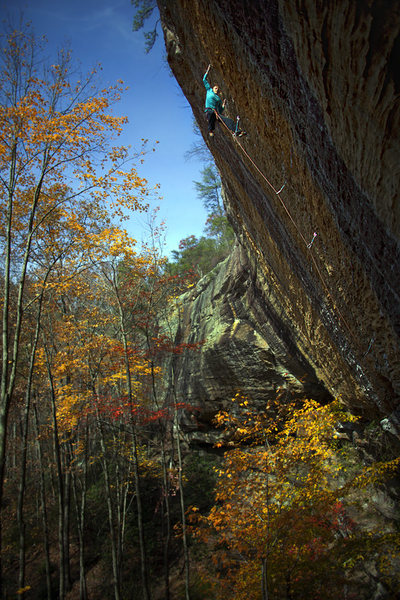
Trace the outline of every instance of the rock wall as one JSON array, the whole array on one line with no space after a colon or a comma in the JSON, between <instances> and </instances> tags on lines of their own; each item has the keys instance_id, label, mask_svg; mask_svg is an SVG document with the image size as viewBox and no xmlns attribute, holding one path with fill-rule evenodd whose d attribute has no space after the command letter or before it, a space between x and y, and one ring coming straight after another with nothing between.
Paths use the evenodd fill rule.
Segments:
<instances>
[{"instance_id":1,"label":"rock wall","mask_svg":"<svg viewBox=\"0 0 400 600\"><path fill-rule=\"evenodd\" d=\"M241 245L262 275L263 287L259 307L251 318L261 317L256 330L271 326L263 320L279 313L279 327L316 382L320 380L331 395L341 395L353 410L365 415L368 420L381 420L393 432L400 432L400 300L400 223L399 182L400 160L399 124L400 4L381 1L350 2L344 0L328 3L300 0L158 0L169 63L190 104L222 176L226 194L226 208ZM220 125L213 140L207 138L202 78L209 62L212 66L209 79L212 84L218 83L227 102L227 116L240 115L247 137L236 139ZM234 293L235 284L244 285L236 276L221 293ZM248 348L235 347L239 359L246 363ZM315 231L318 235L309 249ZM279 364L287 349L280 353ZM283 191L276 193L286 181ZM202 386L198 377L195 386Z\"/></svg>"},{"instance_id":2,"label":"rock wall","mask_svg":"<svg viewBox=\"0 0 400 600\"><path fill-rule=\"evenodd\" d=\"M167 394L173 395L196 407L201 407L200 412L188 413L185 427L192 442L205 443L212 441L215 433L211 421L217 411L230 405L236 392L251 397L253 402L264 406L267 398L276 398L277 394L294 397L308 397L324 402L332 399L328 391L316 375L314 367L298 348L290 330L286 326L279 306L274 306L265 296L266 285L262 274L257 267L257 261L251 260L243 247L237 245L227 259L221 263L188 292L177 299L174 310L169 312L163 327L169 330L176 344L202 344L196 349L186 350L182 355L172 356L164 367L164 372L170 374L170 383L166 388ZM174 401L172 396L167 401Z\"/></svg>"}]
</instances>

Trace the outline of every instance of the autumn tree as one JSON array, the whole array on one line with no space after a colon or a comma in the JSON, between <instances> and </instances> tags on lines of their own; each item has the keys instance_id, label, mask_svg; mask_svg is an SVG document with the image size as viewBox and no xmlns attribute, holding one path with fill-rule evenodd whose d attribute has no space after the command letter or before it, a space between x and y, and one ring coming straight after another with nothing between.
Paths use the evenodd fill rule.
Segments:
<instances>
[{"instance_id":1,"label":"autumn tree","mask_svg":"<svg viewBox=\"0 0 400 600\"><path fill-rule=\"evenodd\" d=\"M68 550L70 543L69 526L72 500L74 501L78 531L80 556L80 579L82 596L85 589L85 537L87 480L90 473L88 455L93 465L101 465L104 487L104 500L107 510L114 596L118 600L121 595L125 537L129 494L134 493L139 504L138 513L141 520L138 474L140 457L133 428L129 424L139 403L140 375L147 367L147 361L141 352L133 352L128 339L124 348L120 335L121 324L118 304L105 283L103 273L112 274L118 257L133 256L134 241L121 232L118 237L115 232L108 239L106 246L107 259L72 277L48 295L42 327L42 341L37 360L37 372L47 373L47 388L41 383L42 403L49 398L58 491L59 519L59 597L64 597L68 584L69 555ZM140 282L141 276L139 267L135 272ZM91 427L91 440L86 430ZM132 477L136 484L130 485Z\"/></svg>"},{"instance_id":2,"label":"autumn tree","mask_svg":"<svg viewBox=\"0 0 400 600\"><path fill-rule=\"evenodd\" d=\"M114 597L119 599L128 584L126 570L132 573L132 560L135 565L133 584L146 593L146 581L149 577L145 540L150 499L142 500L142 487L152 480L159 490L155 506L163 533L166 599L169 593L169 567L173 523L169 505L182 499L182 473L172 461L174 451L172 427L175 415L185 406L163 406L160 357L185 351L185 345L178 347L160 332L160 318L167 307L171 290L175 289L176 280L163 274L163 260L152 245L148 245L137 254L133 240L121 232L104 237L104 255L99 260L99 250L90 267L68 278L67 263L47 295L42 320L41 345L35 371L47 380L47 386L41 381L40 396L43 405L47 402L51 416L54 453L57 458L54 479L58 485L57 498L59 509L60 598L66 588L69 559L67 552L69 535L66 526L72 499L77 509L81 591L85 589L85 556L88 542L82 532L89 517L85 511L85 489L90 489L91 474L100 464L102 474L98 480L104 487L103 496L108 520L110 552ZM127 546L127 522L132 528L133 514L136 519L137 540L131 537ZM141 569L143 585L137 582L136 561ZM132 557L132 545L138 546L140 561ZM89 440L83 428L88 419L91 435Z\"/></svg>"},{"instance_id":3,"label":"autumn tree","mask_svg":"<svg viewBox=\"0 0 400 600\"><path fill-rule=\"evenodd\" d=\"M64 277L59 279L52 290L48 292L41 327L42 335L36 363L36 371L43 418L43 403L48 405L47 413L52 436L55 467L55 480L57 484L59 568L59 597L63 598L70 585L70 560L69 555L70 541L71 505L75 502L80 554L80 578L81 596L85 597L84 543L85 509L89 448L88 422L89 406L93 397L92 388L93 373L97 374L99 367L110 355L114 341L107 336L108 317L97 301L96 288L90 269L78 274L73 270L67 278L68 271L64 263ZM103 323L102 331L97 330L99 321ZM95 445L90 454L97 453Z\"/></svg>"},{"instance_id":4,"label":"autumn tree","mask_svg":"<svg viewBox=\"0 0 400 600\"><path fill-rule=\"evenodd\" d=\"M265 600L315 598L337 598L339 589L343 596L352 589L349 569L367 559L366 538L374 539L375 548L399 547L397 534L380 531L363 535L358 531L353 509L366 487L377 482L376 469L365 469L361 476L347 478L346 465L340 458L335 437L337 424L354 418L345 413L339 402L326 406L307 400L300 405L294 402L269 403L265 410L257 411L250 407L247 399L237 396L232 411L221 411L217 417L218 424L224 427L225 442L228 448L221 466L217 471L216 502L208 515L199 518L200 527L193 532L204 541L213 557L218 578L215 588L217 598ZM398 467L399 459L379 466L381 474L392 475Z\"/></svg>"},{"instance_id":5,"label":"autumn tree","mask_svg":"<svg viewBox=\"0 0 400 600\"><path fill-rule=\"evenodd\" d=\"M126 119L111 115L111 107L120 97L122 84L99 91L95 86L95 71L78 79L69 52L60 52L53 64L46 66L41 54L42 48L28 28L21 31L12 31L3 38L2 67L0 75L0 188L1 216L0 226L2 261L2 359L0 393L0 502L3 488L8 415L15 390L21 347L21 338L28 306L41 298L40 285L47 287L47 273L57 268L62 271L67 247L77 269L101 245L101 241L114 232L113 218L123 216L123 210L142 210L145 204L146 184L130 164L128 150L123 147L111 147L110 140L121 132ZM35 268L41 266L44 279L39 283L37 299L27 296L27 283Z\"/></svg>"},{"instance_id":6,"label":"autumn tree","mask_svg":"<svg viewBox=\"0 0 400 600\"><path fill-rule=\"evenodd\" d=\"M201 344L178 343L169 330L168 316L172 302L176 303L177 279L164 271L165 260L160 252L158 241L163 230L153 225L150 232L150 241L144 245L140 255L133 255L126 251L122 260L109 260L102 265L101 271L109 291L109 306L113 307L119 323L118 332L121 343L121 353L125 362L125 409L131 406L133 425L132 435L133 443L133 457L137 456L138 442L145 433L144 424L147 420L156 448L157 459L160 464L162 476L162 485L160 506L165 516L162 520L164 551L164 564L165 598L170 597L169 580L169 571L171 540L171 494L179 500L180 515L179 534L182 542L185 578L185 597L190 598L190 574L188 537L186 529L186 508L184 496L184 472L180 422L183 412L192 409L184 400L177 397L176 382L170 388L169 383L175 379L172 363L177 355L198 350ZM140 481L138 461L134 460L135 485L137 505L139 536L142 530ZM145 542L144 537L141 545L143 589L146 589L146 563ZM147 359L147 369L138 370L138 356Z\"/></svg>"}]
</instances>

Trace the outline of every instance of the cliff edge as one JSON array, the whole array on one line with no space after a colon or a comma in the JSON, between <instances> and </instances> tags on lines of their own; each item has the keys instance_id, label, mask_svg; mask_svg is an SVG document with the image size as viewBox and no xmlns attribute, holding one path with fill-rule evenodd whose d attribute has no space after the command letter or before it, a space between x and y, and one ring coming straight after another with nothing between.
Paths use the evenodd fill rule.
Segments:
<instances>
[{"instance_id":1,"label":"cliff edge","mask_svg":"<svg viewBox=\"0 0 400 600\"><path fill-rule=\"evenodd\" d=\"M340 394L353 410L363 414L370 420L379 419L393 433L400 434L400 281L399 124L400 4L380 1L316 3L311 0L158 0L169 64L191 107L219 169L225 190L227 212L243 248L262 274L264 315L279 311L280 322L308 368L333 396ZM220 124L213 139L207 138L202 77L211 62L210 84L218 84L227 103L227 115L235 119L237 114L248 136L236 139Z\"/></svg>"}]
</instances>

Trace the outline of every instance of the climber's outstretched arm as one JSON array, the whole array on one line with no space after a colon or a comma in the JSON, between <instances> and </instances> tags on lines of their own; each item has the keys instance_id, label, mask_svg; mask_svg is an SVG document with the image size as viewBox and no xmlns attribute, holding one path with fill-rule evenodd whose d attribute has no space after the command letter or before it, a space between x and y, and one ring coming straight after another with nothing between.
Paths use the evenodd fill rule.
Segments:
<instances>
[{"instance_id":1,"label":"climber's outstretched arm","mask_svg":"<svg viewBox=\"0 0 400 600\"><path fill-rule=\"evenodd\" d=\"M211 64L209 64L205 74L203 78L203 83L207 91L211 89L211 87L207 79L208 74L211 67Z\"/></svg>"}]
</instances>

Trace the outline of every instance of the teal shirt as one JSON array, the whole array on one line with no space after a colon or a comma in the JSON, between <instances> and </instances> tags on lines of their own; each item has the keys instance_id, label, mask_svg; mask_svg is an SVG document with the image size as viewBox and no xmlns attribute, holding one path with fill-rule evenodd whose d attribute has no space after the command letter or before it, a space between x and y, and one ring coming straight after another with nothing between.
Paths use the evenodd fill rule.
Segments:
<instances>
[{"instance_id":1,"label":"teal shirt","mask_svg":"<svg viewBox=\"0 0 400 600\"><path fill-rule=\"evenodd\" d=\"M205 74L203 78L203 82L205 87L207 91L206 94L205 106L205 110L209 109L216 110L220 114L223 112L224 108L222 105L222 102L220 98L212 89L207 79L207 74Z\"/></svg>"}]
</instances>

